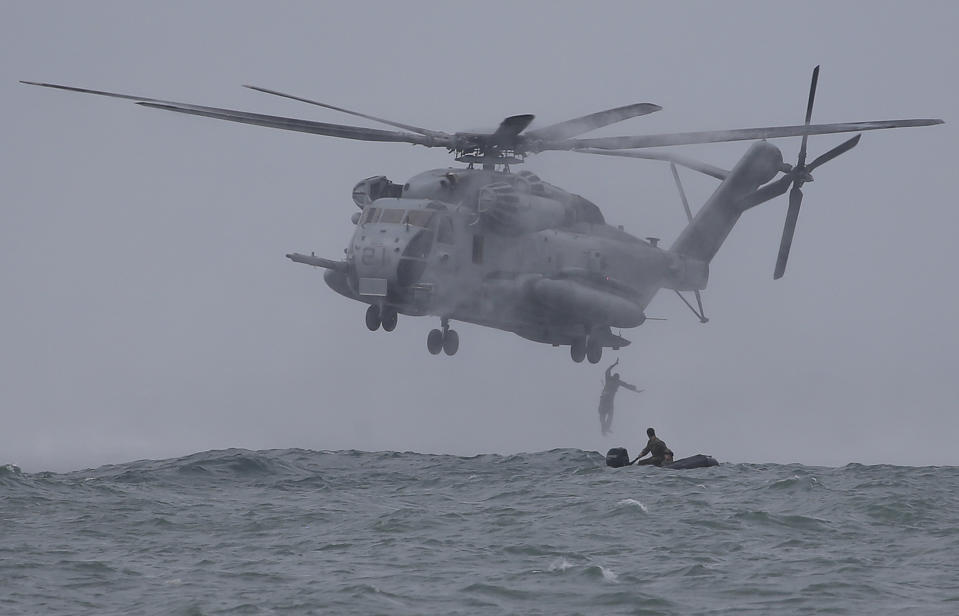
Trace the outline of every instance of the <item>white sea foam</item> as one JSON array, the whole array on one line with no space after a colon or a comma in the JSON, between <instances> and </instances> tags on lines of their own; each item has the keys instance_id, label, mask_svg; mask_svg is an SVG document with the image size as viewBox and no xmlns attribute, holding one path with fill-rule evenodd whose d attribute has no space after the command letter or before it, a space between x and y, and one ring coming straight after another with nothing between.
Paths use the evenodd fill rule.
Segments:
<instances>
[{"instance_id":1,"label":"white sea foam","mask_svg":"<svg viewBox=\"0 0 959 616\"><path fill-rule=\"evenodd\" d=\"M549 566L548 571L552 572L557 571L564 571L574 566L564 557L562 557L551 562Z\"/></svg>"},{"instance_id":2,"label":"white sea foam","mask_svg":"<svg viewBox=\"0 0 959 616\"><path fill-rule=\"evenodd\" d=\"M638 507L642 512L647 513L648 509L646 505L639 501L631 498L621 500L616 504L621 505L626 505Z\"/></svg>"},{"instance_id":3,"label":"white sea foam","mask_svg":"<svg viewBox=\"0 0 959 616\"><path fill-rule=\"evenodd\" d=\"M617 583L618 579L618 575L610 569L602 566L598 566L601 572L604 580L609 583Z\"/></svg>"}]
</instances>

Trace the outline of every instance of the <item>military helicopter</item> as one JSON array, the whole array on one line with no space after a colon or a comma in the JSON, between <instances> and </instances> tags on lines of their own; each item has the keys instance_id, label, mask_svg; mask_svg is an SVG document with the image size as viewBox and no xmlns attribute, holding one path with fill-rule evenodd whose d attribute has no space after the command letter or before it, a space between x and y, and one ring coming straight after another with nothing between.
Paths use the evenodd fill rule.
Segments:
<instances>
[{"instance_id":1,"label":"military helicopter","mask_svg":"<svg viewBox=\"0 0 959 616\"><path fill-rule=\"evenodd\" d=\"M440 317L440 327L429 331L426 348L433 354L455 355L460 339L450 322L461 321L513 332L526 339L569 348L573 361L600 362L604 348L623 348L631 343L611 330L637 327L647 320L645 309L660 289L674 290L701 321L706 322L700 291L706 288L710 262L743 212L789 191L789 206L773 277L783 276L803 196L801 189L815 169L859 144L860 133L807 163L807 139L811 135L942 124L940 119L915 119L826 124L810 124L819 70L813 70L804 125L619 137L575 138L583 133L662 109L651 103L632 104L529 130L534 115L506 117L494 132L443 132L397 122L258 86L245 87L378 122L400 130L384 130L252 113L47 83L23 82L32 85L133 100L142 106L260 126L365 141L399 142L446 149L465 167L428 170L398 184L380 175L359 181L352 191L355 229L342 261L294 252L286 256L293 261L325 269L324 280L331 290L368 305L364 319L369 330L394 331L399 315ZM659 247L657 238L641 239L607 223L598 205L547 182L530 171L511 172L526 156L547 150L669 161L689 222L669 249ZM666 151L648 151L644 148L757 139L733 168L727 170ZM693 217L675 166L679 165L718 178L721 184ZM787 136L803 136L796 165L785 164L781 151L766 139ZM682 293L693 292L696 308Z\"/></svg>"}]
</instances>

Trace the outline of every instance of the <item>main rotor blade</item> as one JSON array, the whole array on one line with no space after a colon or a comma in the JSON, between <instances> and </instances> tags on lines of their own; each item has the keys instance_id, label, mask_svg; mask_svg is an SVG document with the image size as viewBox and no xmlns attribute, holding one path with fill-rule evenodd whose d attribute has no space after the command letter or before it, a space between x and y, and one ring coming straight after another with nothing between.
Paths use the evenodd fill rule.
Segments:
<instances>
[{"instance_id":1,"label":"main rotor blade","mask_svg":"<svg viewBox=\"0 0 959 616\"><path fill-rule=\"evenodd\" d=\"M587 132L634 117L646 115L663 109L658 105L647 103L638 103L594 113L551 125L541 128L531 130L527 132L525 136L537 139L552 140L568 139Z\"/></svg>"},{"instance_id":2,"label":"main rotor blade","mask_svg":"<svg viewBox=\"0 0 959 616\"><path fill-rule=\"evenodd\" d=\"M277 91L270 89L252 85L244 85L244 87L257 91L303 102L375 121L398 128L429 136L446 137L450 135L441 131L436 131L424 128L392 121L328 104L302 97Z\"/></svg>"},{"instance_id":3,"label":"main rotor blade","mask_svg":"<svg viewBox=\"0 0 959 616\"><path fill-rule=\"evenodd\" d=\"M637 151L608 150L592 148L572 150L573 152L611 156L667 161L702 173L721 180L725 179L731 173L726 170L701 161L669 152L651 151L647 152Z\"/></svg>"},{"instance_id":4,"label":"main rotor blade","mask_svg":"<svg viewBox=\"0 0 959 616\"><path fill-rule=\"evenodd\" d=\"M778 279L782 277L784 273L792 242L802 200L803 194L800 188L794 184L789 196L789 206L774 274L774 279Z\"/></svg>"},{"instance_id":5,"label":"main rotor blade","mask_svg":"<svg viewBox=\"0 0 959 616\"><path fill-rule=\"evenodd\" d=\"M812 112L818 80L820 67L818 64L813 71L807 105L805 119L805 125L809 126L811 119ZM807 149L808 134L804 134L802 138L797 167L802 168L805 164Z\"/></svg>"},{"instance_id":6,"label":"main rotor blade","mask_svg":"<svg viewBox=\"0 0 959 616\"><path fill-rule=\"evenodd\" d=\"M585 139L576 139L540 144L538 149L542 151L551 150L565 150L591 148L610 149L623 149L748 140L807 135L855 132L902 127L912 127L942 124L942 119L903 119L894 120L824 124L750 128L710 131Z\"/></svg>"},{"instance_id":7,"label":"main rotor blade","mask_svg":"<svg viewBox=\"0 0 959 616\"><path fill-rule=\"evenodd\" d=\"M812 172L817 167L831 160L856 146L859 142L861 138L861 133L821 155L815 159L806 168L808 172Z\"/></svg>"},{"instance_id":8,"label":"main rotor blade","mask_svg":"<svg viewBox=\"0 0 959 616\"><path fill-rule=\"evenodd\" d=\"M40 82L20 80L20 83L44 87L64 90L105 96L147 102L168 102L163 100L124 94L69 86Z\"/></svg>"},{"instance_id":9,"label":"main rotor blade","mask_svg":"<svg viewBox=\"0 0 959 616\"><path fill-rule=\"evenodd\" d=\"M365 141L400 142L423 145L430 147L447 145L446 143L428 136L345 125L333 124L225 109L176 103L137 102L142 106L236 122L273 128Z\"/></svg>"},{"instance_id":10,"label":"main rotor blade","mask_svg":"<svg viewBox=\"0 0 959 616\"><path fill-rule=\"evenodd\" d=\"M509 141L513 139L529 126L535 116L531 114L524 114L507 117L501 122L497 129L491 136L494 141Z\"/></svg>"},{"instance_id":11,"label":"main rotor blade","mask_svg":"<svg viewBox=\"0 0 959 616\"><path fill-rule=\"evenodd\" d=\"M140 105L195 115L274 128L357 140L412 143L429 147L448 145L448 140L429 136L336 124L332 124L218 108L202 106L124 94L54 84L23 81L27 84L98 95L133 100Z\"/></svg>"}]
</instances>

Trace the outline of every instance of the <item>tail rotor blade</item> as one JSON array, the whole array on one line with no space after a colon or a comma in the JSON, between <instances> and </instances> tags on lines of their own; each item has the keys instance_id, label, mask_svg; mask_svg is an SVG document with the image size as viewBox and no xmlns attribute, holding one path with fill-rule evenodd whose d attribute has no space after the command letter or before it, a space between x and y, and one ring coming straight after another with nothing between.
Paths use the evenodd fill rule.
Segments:
<instances>
[{"instance_id":1,"label":"tail rotor blade","mask_svg":"<svg viewBox=\"0 0 959 616\"><path fill-rule=\"evenodd\" d=\"M814 102L817 85L820 66L818 65L814 68L812 76L809 95L807 103L807 108L805 118L805 123L806 125L810 124L812 109Z\"/></svg>"},{"instance_id":2,"label":"tail rotor blade","mask_svg":"<svg viewBox=\"0 0 959 616\"><path fill-rule=\"evenodd\" d=\"M817 167L829 161L851 149L857 145L862 135L860 134L846 141L816 158L808 166L806 171L811 172Z\"/></svg>"},{"instance_id":3,"label":"tail rotor blade","mask_svg":"<svg viewBox=\"0 0 959 616\"><path fill-rule=\"evenodd\" d=\"M783 276L788 258L793 238L802 200L803 194L800 188L794 184L789 196L789 206L774 274L774 279L778 279Z\"/></svg>"},{"instance_id":4,"label":"tail rotor blade","mask_svg":"<svg viewBox=\"0 0 959 616\"><path fill-rule=\"evenodd\" d=\"M820 67L817 65L813 71L810 87L804 125L809 127L810 123L818 80ZM798 167L802 168L805 164L807 149L808 134L803 134L799 157Z\"/></svg>"}]
</instances>

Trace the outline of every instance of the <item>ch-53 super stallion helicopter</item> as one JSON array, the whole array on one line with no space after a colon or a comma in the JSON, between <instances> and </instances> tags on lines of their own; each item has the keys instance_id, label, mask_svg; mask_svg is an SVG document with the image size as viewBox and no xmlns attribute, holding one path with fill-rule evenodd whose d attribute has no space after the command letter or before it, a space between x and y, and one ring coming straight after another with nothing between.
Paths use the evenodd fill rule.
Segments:
<instances>
[{"instance_id":1,"label":"ch-53 super stallion helicopter","mask_svg":"<svg viewBox=\"0 0 959 616\"><path fill-rule=\"evenodd\" d=\"M574 139L585 132L662 109L650 103L631 104L527 131L534 115L507 117L493 133L443 132L400 123L256 86L247 87L386 124L404 132L334 124L188 104L47 83L22 83L133 100L143 106L230 121L356 140L394 142L445 148L467 167L425 171L399 185L380 175L360 181L353 189L355 231L342 261L295 253L287 255L291 260L325 269L324 280L335 292L369 305L365 317L369 330L393 331L400 315L440 317L442 328L429 331L427 342L429 353L454 355L460 338L448 325L453 319L508 331L537 342L569 346L573 361L598 363L606 346L618 349L631 343L611 330L640 326L646 320L645 309L660 288L674 290L704 323L700 291L706 287L710 262L743 212L790 190L787 216L773 277L783 276L803 195L801 188L816 168L859 144L858 134L806 164L808 135L940 124L939 118L810 125L819 67L814 68L803 125L635 136ZM689 222L669 249L659 248L657 238L640 239L606 223L599 206L544 181L530 171L510 172L530 154L558 150L669 161ZM668 152L640 150L652 147L758 139L730 171ZM695 216L691 215L675 164L719 178L720 184ZM781 151L765 139L802 135L797 165L785 164ZM693 291L698 309L682 296L681 291Z\"/></svg>"}]
</instances>

